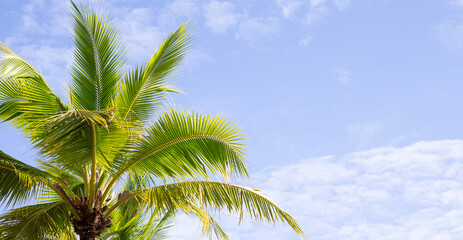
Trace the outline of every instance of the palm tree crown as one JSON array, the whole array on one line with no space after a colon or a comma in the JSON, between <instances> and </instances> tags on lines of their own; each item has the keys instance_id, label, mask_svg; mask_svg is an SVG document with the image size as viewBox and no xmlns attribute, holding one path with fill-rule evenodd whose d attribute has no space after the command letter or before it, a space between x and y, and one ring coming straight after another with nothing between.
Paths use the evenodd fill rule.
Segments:
<instances>
[{"instance_id":1,"label":"palm tree crown","mask_svg":"<svg viewBox=\"0 0 463 240\"><path fill-rule=\"evenodd\" d=\"M229 239L207 211L215 209L239 213L241 218L246 211L253 219L288 223L299 235L305 236L296 221L258 190L229 183L232 179L248 177L242 141L243 137L240 128L221 117L170 109L159 111L166 93L178 91L169 85L168 78L175 72L188 50L191 39L188 32L188 23L183 24L166 38L148 62L125 72L125 49L115 29L106 16L86 5L70 3L73 13L73 28L74 46L69 97L69 102L65 103L49 88L40 73L6 46L0 42L0 119L13 124L24 133L38 151L41 158L36 167L28 165L0 151L0 201L7 206L17 207L0 216L0 239L77 239L77 234L80 239L157 239L163 235L170 220L180 211L196 216L202 221L204 234L214 234L220 239ZM220 182L210 180L210 176L217 176L226 181ZM39 202L32 205L23 206L34 199Z\"/></svg>"}]
</instances>

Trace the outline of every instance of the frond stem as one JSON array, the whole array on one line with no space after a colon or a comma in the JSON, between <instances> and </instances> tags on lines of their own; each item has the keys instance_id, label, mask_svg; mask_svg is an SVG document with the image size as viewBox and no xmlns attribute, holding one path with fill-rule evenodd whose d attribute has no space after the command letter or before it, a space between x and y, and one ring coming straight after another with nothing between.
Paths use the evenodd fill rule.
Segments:
<instances>
[{"instance_id":1,"label":"frond stem","mask_svg":"<svg viewBox=\"0 0 463 240\"><path fill-rule=\"evenodd\" d=\"M133 193L119 200L112 206L107 210L104 216L104 219L106 219L110 214L113 211L123 203L132 198L143 192L148 190L149 189L143 189Z\"/></svg>"},{"instance_id":2,"label":"frond stem","mask_svg":"<svg viewBox=\"0 0 463 240\"><path fill-rule=\"evenodd\" d=\"M93 207L95 193L96 179L97 161L96 157L97 143L97 138L96 134L95 125L94 123L91 123L93 140L92 141L92 157L91 168L91 172L88 196L89 198L89 209L92 209Z\"/></svg>"},{"instance_id":3,"label":"frond stem","mask_svg":"<svg viewBox=\"0 0 463 240\"><path fill-rule=\"evenodd\" d=\"M72 214L79 220L81 220L81 218L76 210L74 205L68 196L63 192L58 189L47 181L43 181L44 185L45 184L58 194L68 207Z\"/></svg>"}]
</instances>

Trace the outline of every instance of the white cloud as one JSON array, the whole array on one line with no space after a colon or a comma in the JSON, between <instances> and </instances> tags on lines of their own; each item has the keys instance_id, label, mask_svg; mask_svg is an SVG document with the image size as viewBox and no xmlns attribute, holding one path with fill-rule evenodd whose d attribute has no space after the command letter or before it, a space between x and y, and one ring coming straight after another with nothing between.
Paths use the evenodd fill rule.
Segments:
<instances>
[{"instance_id":1,"label":"white cloud","mask_svg":"<svg viewBox=\"0 0 463 240\"><path fill-rule=\"evenodd\" d=\"M312 41L312 35L311 37L310 35L300 40L299 43L300 46L307 47Z\"/></svg>"},{"instance_id":2,"label":"white cloud","mask_svg":"<svg viewBox=\"0 0 463 240\"><path fill-rule=\"evenodd\" d=\"M254 43L262 42L270 38L280 31L280 23L278 19L274 18L253 18L245 21L240 24L239 29L235 36L238 39L242 39Z\"/></svg>"},{"instance_id":3,"label":"white cloud","mask_svg":"<svg viewBox=\"0 0 463 240\"><path fill-rule=\"evenodd\" d=\"M306 13L304 22L308 25L311 25L319 23L324 17L328 15L328 7L324 6L319 6L311 8L307 13Z\"/></svg>"},{"instance_id":4,"label":"white cloud","mask_svg":"<svg viewBox=\"0 0 463 240\"><path fill-rule=\"evenodd\" d=\"M276 5L281 9L282 13L285 18L300 18L302 23L306 25L311 25L318 24L328 16L330 12L332 12L333 8L341 11L347 9L351 4L351 0L310 0L306 1L298 0L275 0Z\"/></svg>"},{"instance_id":5,"label":"white cloud","mask_svg":"<svg viewBox=\"0 0 463 240\"><path fill-rule=\"evenodd\" d=\"M227 2L220 2L213 0L207 4L204 8L204 16L206 20L205 25L210 28L217 33L225 33L228 29L233 27L237 25L240 14L236 13L234 4Z\"/></svg>"},{"instance_id":6,"label":"white cloud","mask_svg":"<svg viewBox=\"0 0 463 240\"><path fill-rule=\"evenodd\" d=\"M349 0L334 0L334 3L336 7L340 10L344 10L348 8L351 4L351 1Z\"/></svg>"},{"instance_id":7,"label":"white cloud","mask_svg":"<svg viewBox=\"0 0 463 240\"><path fill-rule=\"evenodd\" d=\"M199 6L199 1L195 0L177 0L175 1L174 1L167 7L171 13L177 16L182 16L191 17L196 16L199 12L200 11Z\"/></svg>"},{"instance_id":8,"label":"white cloud","mask_svg":"<svg viewBox=\"0 0 463 240\"><path fill-rule=\"evenodd\" d=\"M187 54L184 62L186 67L191 69L194 68L198 67L204 63L207 63L214 62L214 60L212 56L205 52L197 49L191 49Z\"/></svg>"},{"instance_id":9,"label":"white cloud","mask_svg":"<svg viewBox=\"0 0 463 240\"><path fill-rule=\"evenodd\" d=\"M71 60L71 49L66 47L59 47L42 44L43 45L33 44L29 44L20 46L17 52L20 56L30 63L36 70L43 74L47 82L55 91L63 96L67 92L67 88L64 83L63 79L69 79L70 77L67 66L68 66Z\"/></svg>"},{"instance_id":10,"label":"white cloud","mask_svg":"<svg viewBox=\"0 0 463 240\"><path fill-rule=\"evenodd\" d=\"M296 12L301 9L301 8L304 4L305 3L298 0L277 0L275 1L277 5L277 6L281 8L284 17L289 18L293 17Z\"/></svg>"},{"instance_id":11,"label":"white cloud","mask_svg":"<svg viewBox=\"0 0 463 240\"><path fill-rule=\"evenodd\" d=\"M129 11L125 14L124 14L122 18L117 21L117 28L121 31L123 38L127 43L129 57L136 59L136 63L141 63L149 58L156 50L159 45L167 34L168 33L162 31L160 28L153 24L155 21L155 12L149 8L136 8Z\"/></svg>"},{"instance_id":12,"label":"white cloud","mask_svg":"<svg viewBox=\"0 0 463 240\"><path fill-rule=\"evenodd\" d=\"M23 22L23 26L19 31L30 34L41 34L49 36L65 36L69 34L68 29L68 25L70 22L70 17L69 12L66 1L56 0L32 0L26 4L22 5L22 14L21 18ZM47 14L40 14L44 12Z\"/></svg>"},{"instance_id":13,"label":"white cloud","mask_svg":"<svg viewBox=\"0 0 463 240\"><path fill-rule=\"evenodd\" d=\"M199 0L176 0L171 2L170 2L164 7L159 11L160 17L155 21L151 22L151 24L156 23L160 26L165 26L170 28L175 27L181 23L188 20L195 19L201 12L200 4Z\"/></svg>"},{"instance_id":14,"label":"white cloud","mask_svg":"<svg viewBox=\"0 0 463 240\"><path fill-rule=\"evenodd\" d=\"M337 69L336 70L337 78L338 82L342 83L343 84L349 84L351 82L351 78L352 76L351 72L346 70L347 69L339 68Z\"/></svg>"},{"instance_id":15,"label":"white cloud","mask_svg":"<svg viewBox=\"0 0 463 240\"><path fill-rule=\"evenodd\" d=\"M450 48L459 49L463 49L463 24L455 23L447 23L436 26L434 29L438 39L446 46Z\"/></svg>"},{"instance_id":16,"label":"white cloud","mask_svg":"<svg viewBox=\"0 0 463 240\"><path fill-rule=\"evenodd\" d=\"M454 1L450 1L449 3L454 6L459 6L457 7L463 6L463 0L452 0Z\"/></svg>"},{"instance_id":17,"label":"white cloud","mask_svg":"<svg viewBox=\"0 0 463 240\"><path fill-rule=\"evenodd\" d=\"M392 240L411 239L415 240L434 239L463 239L463 164L463 140L442 140L438 141L420 142L400 148L386 147L351 153L340 157L330 156L305 160L289 165L269 168L253 175L255 186L265 192L284 209L298 219L310 239L349 239L354 240L361 239ZM297 239L296 234L286 227L282 228L279 224L274 230L271 226L258 224L245 220L238 227L236 218L221 217L218 220L226 232L235 239L255 239L284 240ZM200 235L195 220L179 219L179 229L183 232ZM192 239L187 236L181 237L179 232L173 231L174 239Z\"/></svg>"},{"instance_id":18,"label":"white cloud","mask_svg":"<svg viewBox=\"0 0 463 240\"><path fill-rule=\"evenodd\" d=\"M314 7L317 7L323 5L328 1L326 0L309 0L310 5Z\"/></svg>"}]
</instances>

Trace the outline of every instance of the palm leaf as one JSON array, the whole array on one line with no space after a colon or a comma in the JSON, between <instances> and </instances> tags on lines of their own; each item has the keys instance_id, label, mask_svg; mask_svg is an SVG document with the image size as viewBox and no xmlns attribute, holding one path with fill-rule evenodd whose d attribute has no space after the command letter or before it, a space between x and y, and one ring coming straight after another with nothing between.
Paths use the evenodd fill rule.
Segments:
<instances>
[{"instance_id":1,"label":"palm leaf","mask_svg":"<svg viewBox=\"0 0 463 240\"><path fill-rule=\"evenodd\" d=\"M212 235L216 235L217 239L229 240L228 236L226 234L220 226L210 214L202 208L197 203L189 201L187 201L183 208L184 211L188 214L192 214L198 217L202 224L202 234L208 236L212 239Z\"/></svg>"},{"instance_id":2,"label":"palm leaf","mask_svg":"<svg viewBox=\"0 0 463 240\"><path fill-rule=\"evenodd\" d=\"M118 37L117 32L106 17L83 5L78 7L71 1L73 9L73 21L74 25L73 30L75 47L74 52L74 60L71 69L72 80L70 85L71 89L71 103L73 107L77 109L96 110L105 109L112 106L116 92L118 88L123 75L122 68L125 62L125 50Z\"/></svg>"},{"instance_id":3,"label":"palm leaf","mask_svg":"<svg viewBox=\"0 0 463 240\"><path fill-rule=\"evenodd\" d=\"M188 214L193 212L191 210L192 203L207 209L222 210L226 210L239 213L241 219L246 211L252 217L257 220L265 220L272 223L282 222L287 224L302 237L305 235L296 220L277 206L274 202L257 189L219 182L205 181L193 181L189 182L182 182L163 185L140 191L137 195L146 201L149 206L153 208L165 209L180 208Z\"/></svg>"},{"instance_id":4,"label":"palm leaf","mask_svg":"<svg viewBox=\"0 0 463 240\"><path fill-rule=\"evenodd\" d=\"M207 177L207 170L222 174L226 179L232 175L239 176L248 176L245 166L242 145L239 141L243 139L239 128L234 125L232 125L223 118L172 110L166 112L150 127L146 130L147 134L139 141L135 148L133 155L128 159L122 159L114 163L118 164L114 168L119 168L121 173L128 170L140 173L150 173L157 177L164 179L171 177Z\"/></svg>"},{"instance_id":5,"label":"palm leaf","mask_svg":"<svg viewBox=\"0 0 463 240\"><path fill-rule=\"evenodd\" d=\"M28 165L0 151L0 203L5 203L7 206L21 204L28 200L37 193L37 191L45 186L44 180L48 179L49 174L46 172L34 167Z\"/></svg>"},{"instance_id":6,"label":"palm leaf","mask_svg":"<svg viewBox=\"0 0 463 240\"><path fill-rule=\"evenodd\" d=\"M175 215L175 211L171 210L161 214L157 215L153 213L152 217L144 227L144 232L145 233L140 236L140 240L147 239L152 240L156 240L167 239L168 235L168 231L173 227L173 222Z\"/></svg>"},{"instance_id":7,"label":"palm leaf","mask_svg":"<svg viewBox=\"0 0 463 240\"><path fill-rule=\"evenodd\" d=\"M42 133L37 139L35 145L40 147L40 152L48 158L52 164L67 170L78 176L82 176L82 168L88 165L92 157L93 133L91 125L95 125L98 146L97 157L98 166L107 170L115 156L126 143L129 137L129 133L124 126L120 125L117 119L114 119L111 111L70 110L49 119L35 128L41 128Z\"/></svg>"},{"instance_id":8,"label":"palm leaf","mask_svg":"<svg viewBox=\"0 0 463 240\"><path fill-rule=\"evenodd\" d=\"M56 201L57 202L42 203L14 209L1 216L0 217L0 235L2 240L25 240L48 239L76 239L72 231L71 225L68 219L69 217L69 212L64 202L60 201Z\"/></svg>"},{"instance_id":9,"label":"palm leaf","mask_svg":"<svg viewBox=\"0 0 463 240\"><path fill-rule=\"evenodd\" d=\"M188 48L191 40L188 34L189 25L185 22L174 32L165 39L157 51L152 57L149 62L141 67L135 68L126 75L120 92L117 98L117 105L119 108L119 114L122 120L137 121L144 121L149 120L161 104L161 100L166 92L178 92L167 84L167 80L176 70L183 59Z\"/></svg>"},{"instance_id":10,"label":"palm leaf","mask_svg":"<svg viewBox=\"0 0 463 240\"><path fill-rule=\"evenodd\" d=\"M103 196L108 196L110 190L121 176L127 171L143 175L148 174L164 180L171 178L179 179L184 178L190 178L209 177L209 172L222 175L224 178L248 176L242 146L239 142L243 138L240 129L223 118L172 110L165 112L153 125L146 130L147 134L134 146L131 154L120 155L114 162L112 179Z\"/></svg>"},{"instance_id":11,"label":"palm leaf","mask_svg":"<svg viewBox=\"0 0 463 240\"><path fill-rule=\"evenodd\" d=\"M62 103L59 97L55 95L44 81L42 76L38 73L25 61L10 49L0 42L0 119L8 121L12 120L18 128L23 129L26 134L34 135L34 125L48 117L63 111L67 111L67 107Z\"/></svg>"}]
</instances>

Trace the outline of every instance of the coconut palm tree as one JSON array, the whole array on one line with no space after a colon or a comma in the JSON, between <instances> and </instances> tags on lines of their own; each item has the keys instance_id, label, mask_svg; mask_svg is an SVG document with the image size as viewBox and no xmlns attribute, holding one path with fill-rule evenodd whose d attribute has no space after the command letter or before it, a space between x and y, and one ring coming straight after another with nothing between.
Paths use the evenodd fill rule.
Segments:
<instances>
[{"instance_id":1,"label":"coconut palm tree","mask_svg":"<svg viewBox=\"0 0 463 240\"><path fill-rule=\"evenodd\" d=\"M166 38L148 62L125 72L125 49L115 29L106 15L85 4L76 5L72 1L74 46L68 102L63 102L49 87L41 74L4 44L0 42L0 119L13 125L25 134L39 154L40 158L35 166L31 166L0 151L0 201L7 207L16 207L0 216L0 239L76 239L78 235L81 240L102 238L107 239L154 239L178 211L197 217L202 221L204 234L214 234L220 239L229 239L210 214L209 210L224 210L238 213L241 219L245 214L255 219L287 223L299 236L304 234L297 222L261 192L252 188L230 184L232 180L249 178L244 155L241 129L222 117L177 110L170 108L161 110L166 94L179 91L169 85L168 79L178 68L191 42L188 23L183 24ZM213 176L219 180L210 180Z\"/></svg>"}]
</instances>

